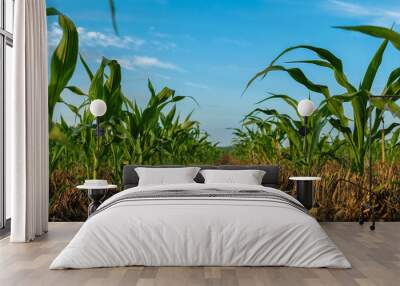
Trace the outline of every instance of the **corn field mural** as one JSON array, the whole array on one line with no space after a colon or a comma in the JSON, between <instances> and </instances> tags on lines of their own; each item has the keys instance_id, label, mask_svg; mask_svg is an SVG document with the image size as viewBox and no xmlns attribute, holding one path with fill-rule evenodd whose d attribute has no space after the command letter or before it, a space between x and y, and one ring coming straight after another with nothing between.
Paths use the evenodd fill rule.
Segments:
<instances>
[{"instance_id":1,"label":"corn field mural","mask_svg":"<svg viewBox=\"0 0 400 286\"><path fill-rule=\"evenodd\" d=\"M208 134L202 130L200 122L192 119L191 113L183 115L179 105L190 101L196 109L197 101L189 96L178 95L171 87L157 87L148 79L147 103L142 106L125 94L122 84L123 71L118 60L104 57L95 69L91 69L80 51L78 29L70 18L54 8L47 8L48 17L57 17L62 36L51 57L49 86L50 190L50 220L85 220L88 199L85 193L74 188L87 178L98 176L120 185L123 165L131 164L280 164L282 190L291 193L295 192L293 184L287 180L289 176L306 174L322 176L322 180L316 185L315 207L309 212L320 220L333 220L348 221L357 220L360 214L360 203L368 201L368 152L371 147L373 162L373 204L380 220L400 220L400 110L395 99L389 96L400 95L400 67L388 74L386 84L378 95L384 96L370 101L375 79L388 46L392 45L400 54L400 34L391 29L373 26L337 27L352 32L358 32L377 39L381 45L372 56L364 74L360 75L360 83L350 81L345 72L345 65L339 57L323 47L300 45L287 48L275 57L270 64L249 80L247 87L264 83L259 80L278 72L309 90L313 97L321 96L321 102L307 123L308 133L304 139L299 132L304 123L297 111L297 100L283 89L281 94L271 93L244 116L240 127L225 126L231 129L234 136L233 146L223 148L211 141ZM107 105L107 112L100 122L105 134L101 138L99 154L96 154L96 139L94 131L95 118L89 111L89 103L95 99L103 99ZM328 84L315 82L302 71L302 66L309 66L316 70L328 70L342 92L335 95ZM71 84L77 66L86 70L88 89ZM67 122L62 116L56 120L54 115L55 105L65 105L75 119L73 124ZM306 50L314 54L314 58L285 62L285 56L297 50ZM79 106L66 102L64 95L66 90L82 98L82 102ZM118 33L114 2L109 0L113 31ZM271 107L277 101L283 101L293 116ZM387 126L383 126L384 114L391 114L395 120ZM245 91L243 96L251 99L251 92ZM372 129L367 125L372 119ZM306 139L307 150L303 150ZM370 146L369 135L372 139Z\"/></svg>"}]
</instances>

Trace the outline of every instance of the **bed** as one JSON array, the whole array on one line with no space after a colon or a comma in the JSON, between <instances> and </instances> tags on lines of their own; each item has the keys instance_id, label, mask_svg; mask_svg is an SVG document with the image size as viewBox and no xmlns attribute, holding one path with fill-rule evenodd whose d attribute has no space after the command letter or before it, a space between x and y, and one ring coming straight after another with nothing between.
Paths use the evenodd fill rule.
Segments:
<instances>
[{"instance_id":1,"label":"bed","mask_svg":"<svg viewBox=\"0 0 400 286\"><path fill-rule=\"evenodd\" d=\"M50 269L108 267L140 265L149 266L272 266L350 268L350 264L343 254L316 221L295 198L279 190L279 166L200 166L202 170L208 169L249 170L257 169L265 171L260 185L204 183L204 179L200 173L194 178L195 183L145 186L138 186L139 178L134 165L124 166L123 175L124 190L106 200L99 208L84 224L72 240L50 265Z\"/></svg>"}]
</instances>

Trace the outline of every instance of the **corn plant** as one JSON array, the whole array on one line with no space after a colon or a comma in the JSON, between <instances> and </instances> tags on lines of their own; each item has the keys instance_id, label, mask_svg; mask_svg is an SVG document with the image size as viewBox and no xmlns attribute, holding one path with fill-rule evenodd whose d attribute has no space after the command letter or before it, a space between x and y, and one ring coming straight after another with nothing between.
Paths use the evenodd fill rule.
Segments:
<instances>
[{"instance_id":1,"label":"corn plant","mask_svg":"<svg viewBox=\"0 0 400 286\"><path fill-rule=\"evenodd\" d=\"M234 141L234 154L242 160L262 164L279 164L283 158L282 150L283 151L282 145L285 139L285 135L284 131L278 128L274 128L270 123L260 118L255 118L251 121L245 122L242 128L237 128L233 129Z\"/></svg>"},{"instance_id":2,"label":"corn plant","mask_svg":"<svg viewBox=\"0 0 400 286\"><path fill-rule=\"evenodd\" d=\"M281 113L274 109L266 108L257 108L246 116L244 122L245 125L254 124L260 125L267 124L283 132L285 140L278 140L282 145L279 149L285 159L289 160L304 172L309 174L314 166L314 170L319 170L326 161L330 159L336 159L335 154L341 144L331 144L335 141L329 142L331 135L331 131L323 135L323 130L329 119L330 113L326 103L322 103L317 109L312 116L308 118L306 127L308 131L305 136L301 134L300 129L305 123L297 111L298 101L286 95L278 94L274 94L259 102L258 104L271 100L276 99L284 100L294 111L297 115L299 119L294 119L289 115ZM260 114L266 116L266 118L260 117Z\"/></svg>"},{"instance_id":3,"label":"corn plant","mask_svg":"<svg viewBox=\"0 0 400 286\"><path fill-rule=\"evenodd\" d=\"M312 91L323 95L326 103L326 107L331 115L329 122L337 131L341 133L345 141L349 148L351 160L351 168L361 174L365 171L365 160L369 146L369 131L374 139L380 134L379 126L382 109L377 107L388 102L376 100L372 106L368 105L374 80L377 73L389 40L384 40L373 57L358 88L349 82L344 72L342 62L339 58L329 51L322 48L304 45L301 45L288 48L283 51L263 70L259 72L248 82L247 88L258 78L265 78L269 73L277 71L285 72L293 79L300 84ZM315 66L332 71L337 84L343 88L344 92L339 95L332 95L328 86L315 83L308 78L300 68L288 68L275 63L286 54L297 49L304 49L312 52L318 56L318 59L294 61L288 62L292 64L303 64ZM393 93L398 94L400 87L399 79L400 77L400 70L396 69L390 75L384 90L383 94ZM352 110L352 127L349 120L344 113L344 105L350 102ZM368 121L374 110L376 114L372 130L368 130ZM400 124L394 122L382 132L389 133Z\"/></svg>"}]
</instances>

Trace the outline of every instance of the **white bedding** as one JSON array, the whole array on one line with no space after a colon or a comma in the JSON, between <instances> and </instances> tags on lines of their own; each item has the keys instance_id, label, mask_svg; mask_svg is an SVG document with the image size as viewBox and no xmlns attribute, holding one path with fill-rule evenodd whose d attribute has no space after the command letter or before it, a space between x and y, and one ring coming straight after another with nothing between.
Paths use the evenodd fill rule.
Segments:
<instances>
[{"instance_id":1,"label":"white bedding","mask_svg":"<svg viewBox=\"0 0 400 286\"><path fill-rule=\"evenodd\" d=\"M134 265L161 266L280 266L350 268L351 265L314 218L294 207L286 204L258 199L234 198L200 198L195 197L186 199L168 198L158 198L136 201L123 201L111 206L88 219L68 245L51 264L50 269L106 267ZM292 197L278 190L261 186L230 184L193 184L136 187L126 190L115 195L102 204L104 206L132 192L164 190L201 190L205 188L214 188L234 190L261 190L296 201Z\"/></svg>"}]
</instances>

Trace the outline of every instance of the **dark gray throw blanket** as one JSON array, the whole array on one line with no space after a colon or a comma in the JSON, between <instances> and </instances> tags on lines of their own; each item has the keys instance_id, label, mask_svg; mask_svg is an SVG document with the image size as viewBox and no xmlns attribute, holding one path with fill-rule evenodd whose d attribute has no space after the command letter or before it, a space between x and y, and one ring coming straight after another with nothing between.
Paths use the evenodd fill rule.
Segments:
<instances>
[{"instance_id":1,"label":"dark gray throw blanket","mask_svg":"<svg viewBox=\"0 0 400 286\"><path fill-rule=\"evenodd\" d=\"M266 191L254 190L247 190L233 191L211 188L213 189L192 190L165 190L132 192L124 195L103 205L92 214L91 217L117 204L128 201L138 201L158 199L166 199L189 200L194 198L199 199L203 198L208 200L211 198L249 199L255 199L279 203L291 206L307 214L307 210L299 203L284 196Z\"/></svg>"}]
</instances>

